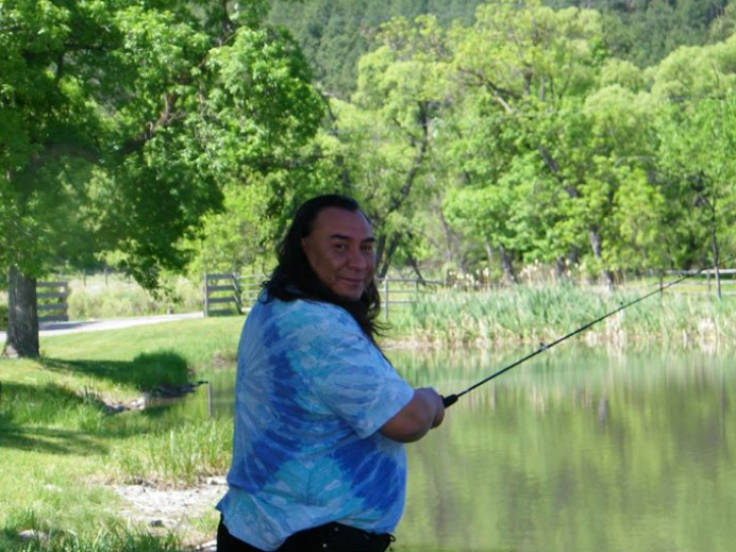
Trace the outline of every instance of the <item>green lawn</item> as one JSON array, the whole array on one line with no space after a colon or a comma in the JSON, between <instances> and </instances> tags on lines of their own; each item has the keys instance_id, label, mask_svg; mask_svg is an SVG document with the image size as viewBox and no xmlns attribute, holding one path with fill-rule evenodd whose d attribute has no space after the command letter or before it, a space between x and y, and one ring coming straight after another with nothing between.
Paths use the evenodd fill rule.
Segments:
<instances>
[{"instance_id":1,"label":"green lawn","mask_svg":"<svg viewBox=\"0 0 736 552\"><path fill-rule=\"evenodd\" d=\"M0 551L41 550L41 543L23 543L18 536L21 531L36 530L50 536L43 549L86 552L179 550L185 545L210 540L217 520L214 511L203 520L193 522L191 532L172 535L165 530L136 526L119 513L123 502L107 485L141 479L160 486L189 486L208 476L225 474L230 454L231 422L202 419L180 419L148 411L108 415L104 403L129 400L159 384L178 384L197 379L197 372L206 367L232 366L243 317L184 321L122 330L45 337L41 339L42 357L37 361L0 359L0 455Z\"/></svg>"}]
</instances>

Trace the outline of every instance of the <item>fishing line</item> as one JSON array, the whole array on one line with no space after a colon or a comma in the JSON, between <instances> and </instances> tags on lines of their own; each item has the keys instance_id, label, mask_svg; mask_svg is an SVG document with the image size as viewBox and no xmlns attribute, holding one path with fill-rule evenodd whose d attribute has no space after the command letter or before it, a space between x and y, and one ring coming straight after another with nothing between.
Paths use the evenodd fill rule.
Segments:
<instances>
[{"instance_id":1,"label":"fishing line","mask_svg":"<svg viewBox=\"0 0 736 552\"><path fill-rule=\"evenodd\" d=\"M627 308L648 298L656 294L660 294L665 290L687 279L691 278L700 274L709 267L704 267L696 272L684 276L665 285L662 285L653 291L629 302L621 305L617 308L563 336L558 338L549 344L542 344L538 349L508 365L464 390L456 394L449 395L443 398L443 403L446 408L457 402L459 398L486 383L532 358L574 336L588 329L594 325L622 311Z\"/></svg>"}]
</instances>

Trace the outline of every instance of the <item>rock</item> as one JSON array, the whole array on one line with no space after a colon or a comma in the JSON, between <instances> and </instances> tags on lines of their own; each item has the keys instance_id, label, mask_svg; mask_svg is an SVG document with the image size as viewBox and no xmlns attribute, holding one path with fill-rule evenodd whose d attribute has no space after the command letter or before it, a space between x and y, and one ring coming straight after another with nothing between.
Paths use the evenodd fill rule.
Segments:
<instances>
[{"instance_id":1,"label":"rock","mask_svg":"<svg viewBox=\"0 0 736 552\"><path fill-rule=\"evenodd\" d=\"M197 552L217 552L217 542L218 541L214 540L213 541L209 541L198 546L196 549Z\"/></svg>"},{"instance_id":2,"label":"rock","mask_svg":"<svg viewBox=\"0 0 736 552\"><path fill-rule=\"evenodd\" d=\"M162 528L166 527L166 523L161 519L154 519L149 522L149 527L154 528Z\"/></svg>"},{"instance_id":3,"label":"rock","mask_svg":"<svg viewBox=\"0 0 736 552\"><path fill-rule=\"evenodd\" d=\"M23 541L44 541L48 540L48 535L42 532L34 530L25 530L18 533L19 538Z\"/></svg>"},{"instance_id":4,"label":"rock","mask_svg":"<svg viewBox=\"0 0 736 552\"><path fill-rule=\"evenodd\" d=\"M145 408L146 402L146 398L144 397L140 397L140 398L133 400L130 404L130 408L133 410L140 410L144 408Z\"/></svg>"},{"instance_id":5,"label":"rock","mask_svg":"<svg viewBox=\"0 0 736 552\"><path fill-rule=\"evenodd\" d=\"M156 386L151 392L152 397L161 397L176 398L181 397L189 393L193 393L197 387L209 383L203 379L198 381L181 385L169 385L163 384Z\"/></svg>"},{"instance_id":6,"label":"rock","mask_svg":"<svg viewBox=\"0 0 736 552\"><path fill-rule=\"evenodd\" d=\"M122 404L113 404L111 405L105 404L105 412L108 414L116 414L127 411L128 409L129 408Z\"/></svg>"}]
</instances>

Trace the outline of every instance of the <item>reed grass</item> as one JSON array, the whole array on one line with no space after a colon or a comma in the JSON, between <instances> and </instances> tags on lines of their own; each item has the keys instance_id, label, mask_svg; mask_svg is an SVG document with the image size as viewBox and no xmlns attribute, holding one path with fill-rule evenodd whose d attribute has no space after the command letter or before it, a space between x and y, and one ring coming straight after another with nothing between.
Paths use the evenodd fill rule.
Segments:
<instances>
[{"instance_id":1,"label":"reed grass","mask_svg":"<svg viewBox=\"0 0 736 552\"><path fill-rule=\"evenodd\" d=\"M186 487L195 485L212 476L222 476L228 470L232 446L232 435L233 430L231 421L211 419L202 421L188 421L166 430L156 430L141 436L128 439L124 447L118 447L111 453L108 473L114 480L128 482L142 480L149 484L168 487Z\"/></svg>"},{"instance_id":2,"label":"reed grass","mask_svg":"<svg viewBox=\"0 0 736 552\"><path fill-rule=\"evenodd\" d=\"M625 289L612 292L599 289L560 285L546 286L519 285L488 292L443 291L419 298L410 305L390 311L390 337L395 340L408 340L421 344L440 346L488 346L501 343L510 344L548 343L644 295L646 291ZM588 329L585 339L589 342L606 341L622 344L660 342L687 345L727 342L736 335L736 311L733 307L736 298L727 295L720 301L712 295L665 292L633 305Z\"/></svg>"}]
</instances>

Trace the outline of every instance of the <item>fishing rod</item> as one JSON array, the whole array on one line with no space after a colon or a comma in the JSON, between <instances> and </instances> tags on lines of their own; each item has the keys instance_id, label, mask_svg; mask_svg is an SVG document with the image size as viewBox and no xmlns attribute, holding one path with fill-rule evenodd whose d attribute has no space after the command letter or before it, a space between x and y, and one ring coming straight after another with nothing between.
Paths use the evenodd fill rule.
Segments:
<instances>
[{"instance_id":1,"label":"fishing rod","mask_svg":"<svg viewBox=\"0 0 736 552\"><path fill-rule=\"evenodd\" d=\"M621 305L617 308L563 336L558 338L549 344L542 344L539 348L520 359L508 365L457 394L452 394L442 398L445 409L457 402L460 397L481 386L508 371L549 349L586 330L598 323L620 312L629 307L684 281L685 280L700 274L709 267L704 267L696 272L685 275L678 279L670 282L664 286L662 285L653 291L629 302Z\"/></svg>"}]
</instances>

